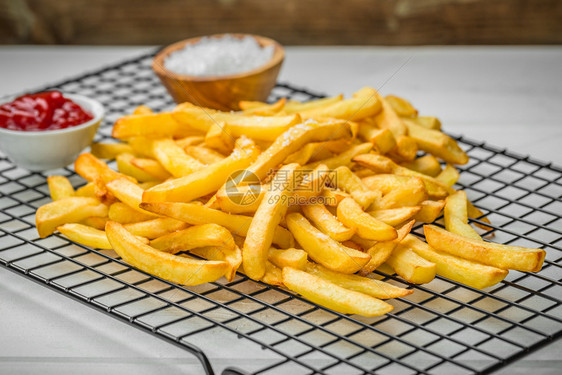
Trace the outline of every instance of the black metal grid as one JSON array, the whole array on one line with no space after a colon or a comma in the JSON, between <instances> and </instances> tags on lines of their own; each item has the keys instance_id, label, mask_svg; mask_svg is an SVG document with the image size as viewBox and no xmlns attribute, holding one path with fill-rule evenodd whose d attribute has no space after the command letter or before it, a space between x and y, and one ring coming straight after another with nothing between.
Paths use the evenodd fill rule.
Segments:
<instances>
[{"instance_id":1,"label":"black metal grid","mask_svg":"<svg viewBox=\"0 0 562 375\"><path fill-rule=\"evenodd\" d=\"M543 270L537 274L512 271L502 283L482 291L439 277L425 286L411 286L395 276L383 275L390 283L416 289L411 296L388 301L396 307L391 313L377 319L343 315L316 305L281 289L252 281L240 274L230 283L221 281L194 287L178 286L134 269L118 259L113 251L89 249L57 235L39 239L34 225L34 213L37 207L50 201L44 174L27 172L0 156L0 265L23 276L187 350L198 357L209 375L213 370L201 347L205 345L205 334L217 331L228 341L245 343L229 347L242 358L252 355L263 360L244 370L225 368L223 374L249 373L258 374L394 374L489 373L562 335L562 290L560 269L562 265L562 169L557 167L462 137L456 137L472 160L463 168L459 184L492 221L496 242L546 248L547 256ZM47 87L82 94L101 100L107 110L107 116L97 136L98 140L109 138L113 121L139 104L145 104L158 111L172 107L171 100L150 69L151 54ZM321 96L286 84L277 84L270 99L285 97L298 100L307 100ZM51 172L66 175L76 187L84 183L70 168Z\"/></svg>"}]
</instances>

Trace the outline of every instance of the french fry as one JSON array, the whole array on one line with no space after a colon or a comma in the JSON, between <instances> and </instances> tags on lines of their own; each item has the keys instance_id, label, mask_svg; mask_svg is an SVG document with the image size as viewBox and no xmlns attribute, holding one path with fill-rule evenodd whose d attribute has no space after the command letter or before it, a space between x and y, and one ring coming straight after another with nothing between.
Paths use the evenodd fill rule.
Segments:
<instances>
[{"instance_id":1,"label":"french fry","mask_svg":"<svg viewBox=\"0 0 562 375\"><path fill-rule=\"evenodd\" d=\"M410 232L415 221L413 220L405 224L397 230L397 238L390 241L377 242L368 248L366 252L372 257L367 264L359 271L359 274L364 276L372 272L387 261L396 247Z\"/></svg>"},{"instance_id":2,"label":"french fry","mask_svg":"<svg viewBox=\"0 0 562 375\"><path fill-rule=\"evenodd\" d=\"M319 263L332 270L344 273L355 273L365 265L371 257L360 251L343 246L338 242L332 239L313 226L305 217L298 213L289 213L286 218L286 222L289 229L299 243L308 254L310 258Z\"/></svg>"},{"instance_id":3,"label":"french fry","mask_svg":"<svg viewBox=\"0 0 562 375\"><path fill-rule=\"evenodd\" d=\"M425 200L420 203L420 211L413 218L418 222L427 223L433 223L442 213L443 209L445 205L445 201L443 200L436 201L432 200Z\"/></svg>"},{"instance_id":4,"label":"french fry","mask_svg":"<svg viewBox=\"0 0 562 375\"><path fill-rule=\"evenodd\" d=\"M149 213L142 213L138 210L133 209L128 205L124 203L120 202L115 202L109 206L108 215L109 219L123 224L147 221L155 218L153 214Z\"/></svg>"},{"instance_id":5,"label":"french fry","mask_svg":"<svg viewBox=\"0 0 562 375\"><path fill-rule=\"evenodd\" d=\"M268 141L273 141L284 132L293 126L301 122L301 117L297 114L282 116L274 116L270 117L260 116L244 116L244 114L223 112L205 108L179 105L172 113L173 118L183 125L188 126L203 132L208 132L212 125L216 123L226 123L230 135L236 138L244 135L253 139Z\"/></svg>"},{"instance_id":6,"label":"french fry","mask_svg":"<svg viewBox=\"0 0 562 375\"><path fill-rule=\"evenodd\" d=\"M442 159L448 163L455 164L466 164L468 161L468 157L464 151L458 146L457 142L447 135L437 130L429 129L411 122L406 122L409 136L413 138L417 143L420 149Z\"/></svg>"},{"instance_id":7,"label":"french fry","mask_svg":"<svg viewBox=\"0 0 562 375\"><path fill-rule=\"evenodd\" d=\"M477 240L482 240L481 236L468 224L467 201L466 193L463 191L458 191L447 197L444 209L444 220L447 231L463 236Z\"/></svg>"},{"instance_id":8,"label":"french fry","mask_svg":"<svg viewBox=\"0 0 562 375\"><path fill-rule=\"evenodd\" d=\"M178 220L170 218L156 218L154 219L124 224L123 226L132 234L150 239L154 239L165 235L174 232L184 229L188 226L188 224Z\"/></svg>"},{"instance_id":9,"label":"french fry","mask_svg":"<svg viewBox=\"0 0 562 375\"><path fill-rule=\"evenodd\" d=\"M482 240L477 240L458 235L432 225L424 225L424 231L428 244L436 250L495 267L503 269L512 269L522 271L536 272L540 270L544 261L545 255L545 251L541 249L526 248L487 242Z\"/></svg>"},{"instance_id":10,"label":"french fry","mask_svg":"<svg viewBox=\"0 0 562 375\"><path fill-rule=\"evenodd\" d=\"M134 157L129 161L132 165L141 170L147 175L151 176L151 181L163 181L169 179L171 175L158 161L151 159Z\"/></svg>"},{"instance_id":11,"label":"french fry","mask_svg":"<svg viewBox=\"0 0 562 375\"><path fill-rule=\"evenodd\" d=\"M411 122L420 126L422 126L429 129L437 130L441 130L441 123L439 119L435 117L431 116L417 116L419 117L409 118L403 118L403 122L407 124L407 123Z\"/></svg>"},{"instance_id":12,"label":"french fry","mask_svg":"<svg viewBox=\"0 0 562 375\"><path fill-rule=\"evenodd\" d=\"M289 267L285 267L282 272L283 279L283 283L286 287L313 302L339 312L349 314L357 314L369 317L384 315L392 310L392 306L378 299L365 294L344 288L320 277Z\"/></svg>"},{"instance_id":13,"label":"french fry","mask_svg":"<svg viewBox=\"0 0 562 375\"><path fill-rule=\"evenodd\" d=\"M204 141L207 146L220 152L224 154L229 154L233 151L235 144L235 139L226 123L221 122L211 124L206 134Z\"/></svg>"},{"instance_id":14,"label":"french fry","mask_svg":"<svg viewBox=\"0 0 562 375\"><path fill-rule=\"evenodd\" d=\"M343 242L349 240L355 232L355 229L346 227L333 215L330 212L323 204L314 204L310 205L304 205L302 208L304 214L308 219L314 223L316 227L336 241Z\"/></svg>"},{"instance_id":15,"label":"french fry","mask_svg":"<svg viewBox=\"0 0 562 375\"><path fill-rule=\"evenodd\" d=\"M241 149L237 149L229 156L219 162L208 166L198 171L181 178L170 180L147 190L143 194L142 200L146 202L168 201L175 202L188 202L193 200L215 192L221 187L234 172L247 168L257 156L258 151L252 141L250 144Z\"/></svg>"},{"instance_id":16,"label":"french fry","mask_svg":"<svg viewBox=\"0 0 562 375\"><path fill-rule=\"evenodd\" d=\"M506 277L508 271L501 269L485 265L448 254L434 250L431 246L412 235L408 235L398 246L409 248L425 259L436 264L436 273L444 277L477 289L483 289L494 285L498 283Z\"/></svg>"},{"instance_id":17,"label":"french fry","mask_svg":"<svg viewBox=\"0 0 562 375\"><path fill-rule=\"evenodd\" d=\"M273 240L275 229L281 221L285 214L289 205L288 198L292 193L296 184L295 172L299 164L289 164L282 167L276 174L272 182L272 187L265 195L256 212L248 230L242 251L245 272L247 276L255 280L261 279L265 273L265 264L267 260L268 252Z\"/></svg>"},{"instance_id":18,"label":"french fry","mask_svg":"<svg viewBox=\"0 0 562 375\"><path fill-rule=\"evenodd\" d=\"M261 281L267 284L280 286L284 286L283 281L282 270L278 267L269 261L266 261L266 270L263 277L262 277Z\"/></svg>"},{"instance_id":19,"label":"french fry","mask_svg":"<svg viewBox=\"0 0 562 375\"><path fill-rule=\"evenodd\" d=\"M352 147L348 150L338 155L325 159L307 164L302 168L309 169L313 169L322 164L326 165L330 169L334 169L340 166L347 166L351 163L352 159L358 155L364 154L369 152L374 146L370 143L363 143Z\"/></svg>"},{"instance_id":20,"label":"french fry","mask_svg":"<svg viewBox=\"0 0 562 375\"><path fill-rule=\"evenodd\" d=\"M157 180L153 175L148 173L144 170L135 166L132 162L135 158L133 154L129 153L122 153L116 156L117 167L120 172L126 175L133 176L137 181L144 182Z\"/></svg>"},{"instance_id":21,"label":"french fry","mask_svg":"<svg viewBox=\"0 0 562 375\"><path fill-rule=\"evenodd\" d=\"M337 189L336 189L325 187L322 191L320 195L323 199L323 201L325 205L334 207L338 205L344 199L348 197L350 197L350 195L344 192Z\"/></svg>"},{"instance_id":22,"label":"french fry","mask_svg":"<svg viewBox=\"0 0 562 375\"><path fill-rule=\"evenodd\" d=\"M286 102L285 107L284 105L283 111L287 113L296 113L305 111L321 107L325 107L335 103L343 100L343 96L341 94L337 96L318 99L302 103L297 101L290 101Z\"/></svg>"},{"instance_id":23,"label":"french fry","mask_svg":"<svg viewBox=\"0 0 562 375\"><path fill-rule=\"evenodd\" d=\"M420 256L410 248L406 247L396 247L393 251L387 262L394 270L397 274L409 283L418 284L423 284L428 283L435 278L437 267L435 263L431 262Z\"/></svg>"},{"instance_id":24,"label":"french fry","mask_svg":"<svg viewBox=\"0 0 562 375\"><path fill-rule=\"evenodd\" d=\"M54 232L56 228L64 224L71 223L77 223L89 217L93 217L97 216L102 217L107 216L108 212L107 206L103 204L98 200L94 198L84 197L66 197L44 205L38 208L35 217L37 230L41 238L46 237Z\"/></svg>"},{"instance_id":25,"label":"french fry","mask_svg":"<svg viewBox=\"0 0 562 375\"><path fill-rule=\"evenodd\" d=\"M134 151L130 145L126 143L93 143L91 146L91 153L98 158L103 159L115 159L119 154L126 153L133 153Z\"/></svg>"},{"instance_id":26,"label":"french fry","mask_svg":"<svg viewBox=\"0 0 562 375\"><path fill-rule=\"evenodd\" d=\"M206 166L196 159L186 154L183 149L176 144L172 139L160 139L153 142L153 152L155 157L165 169L175 177L183 177L202 169Z\"/></svg>"},{"instance_id":27,"label":"french fry","mask_svg":"<svg viewBox=\"0 0 562 375\"><path fill-rule=\"evenodd\" d=\"M433 177L437 177L441 172L441 166L438 160L432 155L428 154L414 160L410 162L402 163L402 166L420 173Z\"/></svg>"},{"instance_id":28,"label":"french fry","mask_svg":"<svg viewBox=\"0 0 562 375\"><path fill-rule=\"evenodd\" d=\"M381 154L385 154L393 150L396 146L396 140L392 132L388 129L381 129L373 125L365 124L360 126L358 133L360 137L364 140L372 143L375 150L376 150Z\"/></svg>"},{"instance_id":29,"label":"french fry","mask_svg":"<svg viewBox=\"0 0 562 375\"><path fill-rule=\"evenodd\" d=\"M151 138L143 136L136 136L128 139L128 143L133 150L135 155L142 156L150 158L154 158L153 147L152 149L154 138Z\"/></svg>"},{"instance_id":30,"label":"french fry","mask_svg":"<svg viewBox=\"0 0 562 375\"><path fill-rule=\"evenodd\" d=\"M404 180L404 183L389 191L380 198L374 201L370 208L372 210L390 209L395 208L411 206L420 206L421 202L425 201L428 197L425 186L421 179L415 177Z\"/></svg>"},{"instance_id":31,"label":"french fry","mask_svg":"<svg viewBox=\"0 0 562 375\"><path fill-rule=\"evenodd\" d=\"M413 161L416 157L418 150L418 146L416 141L412 138L408 136L403 135L396 137L396 146L391 150L390 155L396 160L404 161L408 162Z\"/></svg>"},{"instance_id":32,"label":"french fry","mask_svg":"<svg viewBox=\"0 0 562 375\"><path fill-rule=\"evenodd\" d=\"M99 230L104 230L105 226L105 225L109 219L109 217L105 216L107 217L89 217L83 220L79 223Z\"/></svg>"},{"instance_id":33,"label":"french fry","mask_svg":"<svg viewBox=\"0 0 562 375\"><path fill-rule=\"evenodd\" d=\"M421 206L406 206L402 207L390 209L386 209L370 211L368 213L376 219L394 227L400 224L413 217L421 210Z\"/></svg>"},{"instance_id":34,"label":"french fry","mask_svg":"<svg viewBox=\"0 0 562 375\"><path fill-rule=\"evenodd\" d=\"M49 176L47 179L48 186L51 198L54 201L73 196L75 196L75 191L69 180L63 176Z\"/></svg>"},{"instance_id":35,"label":"french fry","mask_svg":"<svg viewBox=\"0 0 562 375\"><path fill-rule=\"evenodd\" d=\"M76 173L83 177L88 181L92 182L100 178L105 183L109 182L117 178L123 177L131 181L135 182L137 181L133 178L120 173L113 170L105 163L89 153L84 153L79 155L75 162L74 166Z\"/></svg>"},{"instance_id":36,"label":"french fry","mask_svg":"<svg viewBox=\"0 0 562 375\"><path fill-rule=\"evenodd\" d=\"M211 164L215 163L224 159L224 156L217 152L209 148L198 146L187 146L184 150L186 154L194 158L200 162L204 164Z\"/></svg>"},{"instance_id":37,"label":"french fry","mask_svg":"<svg viewBox=\"0 0 562 375\"><path fill-rule=\"evenodd\" d=\"M73 223L69 223L58 227L57 230L71 240L80 244L90 247L100 249L113 249L107 238L105 231L93 228L82 224ZM148 239L141 237L137 238L145 244L149 243Z\"/></svg>"},{"instance_id":38,"label":"french fry","mask_svg":"<svg viewBox=\"0 0 562 375\"><path fill-rule=\"evenodd\" d=\"M124 178L118 178L111 181L105 185L110 192L122 202L126 204L133 209L143 214L148 215L154 217L158 216L140 208L140 204L142 200L143 191L141 187Z\"/></svg>"},{"instance_id":39,"label":"french fry","mask_svg":"<svg viewBox=\"0 0 562 375\"><path fill-rule=\"evenodd\" d=\"M399 298L412 294L413 290L401 288L385 282L351 274L352 275L347 275L332 271L320 265L308 262L305 270L306 272L331 282L344 288L382 299Z\"/></svg>"},{"instance_id":40,"label":"french fry","mask_svg":"<svg viewBox=\"0 0 562 375\"><path fill-rule=\"evenodd\" d=\"M358 236L366 239L380 241L387 241L395 239L397 236L396 230L383 222L376 219L363 211L360 205L352 198L346 198L337 206L337 217L345 226L356 229L356 232Z\"/></svg>"},{"instance_id":41,"label":"french fry","mask_svg":"<svg viewBox=\"0 0 562 375\"><path fill-rule=\"evenodd\" d=\"M455 167L450 164L447 164L443 170L435 177L436 179L437 180L447 186L452 187L458 180L460 176L460 175L458 171Z\"/></svg>"},{"instance_id":42,"label":"french fry","mask_svg":"<svg viewBox=\"0 0 562 375\"><path fill-rule=\"evenodd\" d=\"M281 98L276 102L272 104L255 102L247 106L248 102L240 101L239 104L243 114L246 115L271 116L272 116L281 111L286 103L286 98ZM246 105L246 108L242 107Z\"/></svg>"},{"instance_id":43,"label":"french fry","mask_svg":"<svg viewBox=\"0 0 562 375\"><path fill-rule=\"evenodd\" d=\"M407 134L407 129L400 118L396 113L389 102L383 97L375 90L370 88L363 88L358 92L354 95L360 96L365 95L375 95L380 102L382 106L382 110L376 117L376 122L379 128L388 129L392 132L395 138L402 136Z\"/></svg>"},{"instance_id":44,"label":"french fry","mask_svg":"<svg viewBox=\"0 0 562 375\"><path fill-rule=\"evenodd\" d=\"M409 101L400 97L392 95L387 95L385 98L388 103L399 117L417 117L418 112Z\"/></svg>"},{"instance_id":45,"label":"french fry","mask_svg":"<svg viewBox=\"0 0 562 375\"><path fill-rule=\"evenodd\" d=\"M75 196L84 197L95 197L95 183L93 182L88 182L88 183L75 190Z\"/></svg>"},{"instance_id":46,"label":"french fry","mask_svg":"<svg viewBox=\"0 0 562 375\"><path fill-rule=\"evenodd\" d=\"M361 179L354 174L347 166L342 166L337 168L331 173L331 177L328 182L329 185L349 193L353 198L363 209L367 209L374 201L382 196L381 192L376 190L371 189L364 184Z\"/></svg>"},{"instance_id":47,"label":"french fry","mask_svg":"<svg viewBox=\"0 0 562 375\"><path fill-rule=\"evenodd\" d=\"M287 249L278 249L271 247L268 251L268 260L281 269L285 267L291 267L297 269L305 269L307 262L307 254L304 250L291 248Z\"/></svg>"},{"instance_id":48,"label":"french fry","mask_svg":"<svg viewBox=\"0 0 562 375\"><path fill-rule=\"evenodd\" d=\"M184 149L187 147L192 146L201 146L203 145L205 141L205 137L203 136L187 136L189 137L184 137L179 139L175 139L176 144L180 147ZM231 153L232 149L231 150L226 153Z\"/></svg>"},{"instance_id":49,"label":"french fry","mask_svg":"<svg viewBox=\"0 0 562 375\"><path fill-rule=\"evenodd\" d=\"M159 202L142 203L140 207L156 214L162 215L180 220L192 225L198 225L212 223L217 224L226 228L233 234L244 237L246 237L252 218L244 215L234 215L193 203ZM294 247L294 239L290 232L282 227L278 226L275 231L273 239L273 243L282 248L289 248Z\"/></svg>"},{"instance_id":50,"label":"french fry","mask_svg":"<svg viewBox=\"0 0 562 375\"><path fill-rule=\"evenodd\" d=\"M148 114L124 116L117 120L113 128L112 137L119 139L126 139L140 136L158 138L172 137L177 138L196 135L201 135L202 132L198 130L177 121L171 112L167 112L155 114Z\"/></svg>"},{"instance_id":51,"label":"french fry","mask_svg":"<svg viewBox=\"0 0 562 375\"><path fill-rule=\"evenodd\" d=\"M341 119L349 121L357 121L367 117L370 117L375 115L381 111L381 103L375 95L370 97L361 97L341 100L325 106L306 109L299 112L303 118L328 118L326 117Z\"/></svg>"},{"instance_id":52,"label":"french fry","mask_svg":"<svg viewBox=\"0 0 562 375\"><path fill-rule=\"evenodd\" d=\"M110 243L118 255L122 257L124 261L141 270L175 283L186 285L195 285L215 281L225 274L228 268L228 263L221 261L206 261L172 255L155 249L150 246L143 243L130 233L120 224L116 222L109 221L106 226L106 233Z\"/></svg>"}]
</instances>

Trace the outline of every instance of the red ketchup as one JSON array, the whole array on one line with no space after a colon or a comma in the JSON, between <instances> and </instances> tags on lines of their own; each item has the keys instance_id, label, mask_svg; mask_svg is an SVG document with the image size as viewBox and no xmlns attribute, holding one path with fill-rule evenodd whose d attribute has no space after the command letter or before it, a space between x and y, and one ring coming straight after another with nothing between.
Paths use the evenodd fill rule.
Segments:
<instances>
[{"instance_id":1,"label":"red ketchup","mask_svg":"<svg viewBox=\"0 0 562 375\"><path fill-rule=\"evenodd\" d=\"M35 94L24 95L17 98L14 101L0 105L0 127L11 130L26 131L45 131L63 129L82 124L94 118L93 115L85 110L76 103L69 99L64 97L59 91L48 91Z\"/></svg>"}]
</instances>

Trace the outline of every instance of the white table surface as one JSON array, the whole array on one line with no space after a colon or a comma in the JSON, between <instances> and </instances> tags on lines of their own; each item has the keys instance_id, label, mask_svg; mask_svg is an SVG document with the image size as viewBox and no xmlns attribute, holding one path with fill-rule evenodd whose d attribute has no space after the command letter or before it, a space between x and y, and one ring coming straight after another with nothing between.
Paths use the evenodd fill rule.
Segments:
<instances>
[{"instance_id":1,"label":"white table surface","mask_svg":"<svg viewBox=\"0 0 562 375\"><path fill-rule=\"evenodd\" d=\"M280 80L330 94L348 94L365 85L379 88L384 93L393 93L409 98L422 113L440 117L447 131L464 135L562 166L562 51L561 47L423 47L411 48L353 47L288 47ZM0 374L95 374L103 372L107 375L127 373L146 374L202 374L199 362L186 352L5 270L0 268ZM145 47L74 47L2 46L0 50L0 96L20 92L80 74L151 50ZM560 340L502 369L498 374L559 374L562 370L562 344ZM233 365L241 368L260 360L256 358L231 359L225 350L217 345L205 345L204 349L218 372L226 366ZM220 337L209 334L209 343L220 342Z\"/></svg>"}]
</instances>

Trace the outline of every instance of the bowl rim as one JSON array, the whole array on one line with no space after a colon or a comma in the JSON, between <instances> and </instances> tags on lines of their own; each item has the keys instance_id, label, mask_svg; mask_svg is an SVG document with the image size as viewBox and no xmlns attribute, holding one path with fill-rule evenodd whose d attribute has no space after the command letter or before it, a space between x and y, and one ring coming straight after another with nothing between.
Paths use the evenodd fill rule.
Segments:
<instances>
[{"instance_id":1,"label":"bowl rim","mask_svg":"<svg viewBox=\"0 0 562 375\"><path fill-rule=\"evenodd\" d=\"M100 123L105 114L105 110L102 104L98 101L89 97L80 94L60 92L64 95L63 96L74 101L82 107L84 103L89 107L88 108L84 108L93 114L94 117L90 120L81 124L63 129L34 131L13 130L0 127L0 133L22 136L23 137L30 137L42 135L42 136L62 134L75 132L85 128L88 128L95 124ZM7 99L10 101L16 98L15 97ZM3 103L7 103L9 101L3 101Z\"/></svg>"},{"instance_id":2,"label":"bowl rim","mask_svg":"<svg viewBox=\"0 0 562 375\"><path fill-rule=\"evenodd\" d=\"M283 62L285 55L283 46L278 42L270 38L254 34L238 33L222 33L195 37L182 40L169 45L160 50L153 59L152 64L152 68L157 74L162 75L181 81L208 82L237 79L259 74L270 69ZM182 48L188 44L195 44L203 38L221 38L227 35L240 39L247 36L254 38L261 46L274 45L274 50L272 58L266 63L261 66L245 72L233 74L225 75L202 76L186 75L175 73L165 68L164 59L174 52Z\"/></svg>"}]
</instances>

